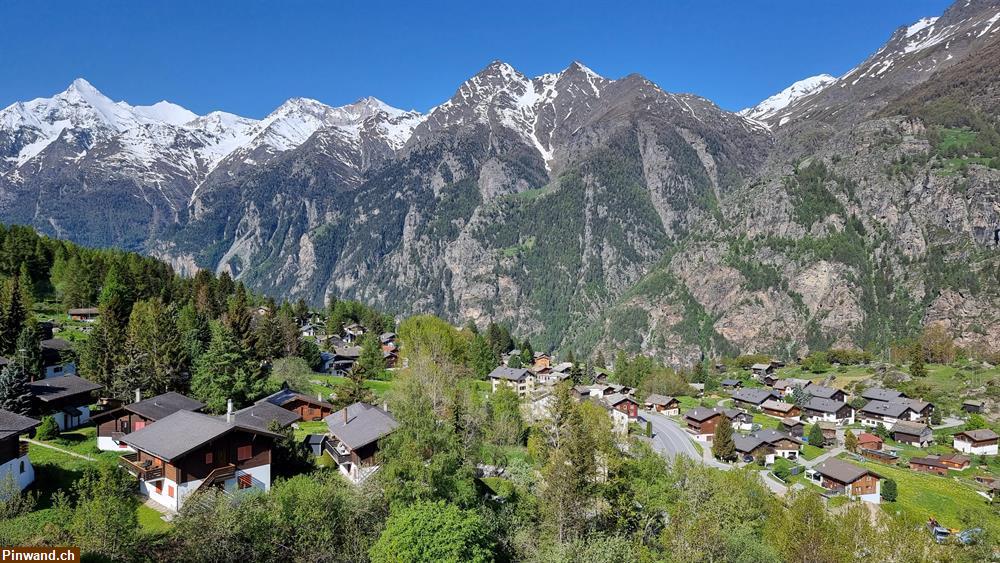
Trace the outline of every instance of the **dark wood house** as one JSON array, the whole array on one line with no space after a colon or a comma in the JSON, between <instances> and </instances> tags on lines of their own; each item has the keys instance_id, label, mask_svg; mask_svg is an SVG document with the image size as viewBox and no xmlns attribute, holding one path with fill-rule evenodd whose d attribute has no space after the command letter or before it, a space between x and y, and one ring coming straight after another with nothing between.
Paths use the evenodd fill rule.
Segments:
<instances>
[{"instance_id":1,"label":"dark wood house","mask_svg":"<svg viewBox=\"0 0 1000 563\"><path fill-rule=\"evenodd\" d=\"M191 411L181 410L124 436L121 440L136 452L120 457L119 464L139 479L139 493L173 511L178 511L190 494L212 487L218 487L230 492L248 488L269 489L271 482L271 454L276 434L262 429L246 427L235 422L231 412L221 418Z\"/></svg>"},{"instance_id":2,"label":"dark wood house","mask_svg":"<svg viewBox=\"0 0 1000 563\"><path fill-rule=\"evenodd\" d=\"M34 472L28 454L28 443L20 440L20 436L27 434L40 424L40 421L15 413L0 409L0 484L10 475L16 487L22 490L31 484L34 480Z\"/></svg>"},{"instance_id":3,"label":"dark wood house","mask_svg":"<svg viewBox=\"0 0 1000 563\"><path fill-rule=\"evenodd\" d=\"M398 427L398 423L392 415L379 407L359 402L333 413L325 418L329 431L327 440L323 447L325 453L335 461L343 474L353 482L360 483L377 470L376 455L379 448L378 441L391 433Z\"/></svg>"},{"instance_id":4,"label":"dark wood house","mask_svg":"<svg viewBox=\"0 0 1000 563\"><path fill-rule=\"evenodd\" d=\"M296 413L303 421L320 421L334 412L334 406L318 397L310 396L291 389L285 385L281 390L257 402L266 402Z\"/></svg>"},{"instance_id":5,"label":"dark wood house","mask_svg":"<svg viewBox=\"0 0 1000 563\"><path fill-rule=\"evenodd\" d=\"M130 451L129 446L120 440L127 434L142 429L146 426L180 410L198 411L204 407L203 403L175 392L170 392L142 400L137 389L135 402L95 414L92 419L97 427L97 444L99 449L106 451Z\"/></svg>"},{"instance_id":6,"label":"dark wood house","mask_svg":"<svg viewBox=\"0 0 1000 563\"><path fill-rule=\"evenodd\" d=\"M90 417L90 405L94 403L93 393L104 387L74 375L68 375L42 379L29 383L29 390L35 404L35 411L44 414L53 416L61 430L73 429L89 421Z\"/></svg>"}]
</instances>

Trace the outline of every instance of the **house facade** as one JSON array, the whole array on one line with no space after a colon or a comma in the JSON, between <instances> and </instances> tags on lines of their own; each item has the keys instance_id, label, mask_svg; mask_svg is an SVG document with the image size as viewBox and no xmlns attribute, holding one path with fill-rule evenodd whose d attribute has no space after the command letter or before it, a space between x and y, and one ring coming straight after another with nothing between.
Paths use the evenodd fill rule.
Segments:
<instances>
[{"instance_id":1,"label":"house facade","mask_svg":"<svg viewBox=\"0 0 1000 563\"><path fill-rule=\"evenodd\" d=\"M99 318L100 312L98 308L94 307L89 307L87 308L73 308L68 310L68 315L71 320L86 322L94 322Z\"/></svg>"},{"instance_id":2,"label":"house facade","mask_svg":"<svg viewBox=\"0 0 1000 563\"><path fill-rule=\"evenodd\" d=\"M35 404L36 412L52 415L57 423L61 431L72 429L86 423L90 420L90 405L94 402L93 393L104 387L73 375L67 375L42 379L29 383L29 391Z\"/></svg>"},{"instance_id":3,"label":"house facade","mask_svg":"<svg viewBox=\"0 0 1000 563\"><path fill-rule=\"evenodd\" d=\"M647 410L650 410L670 416L675 416L679 414L680 404L676 398L657 394L650 394L645 398L644 405Z\"/></svg>"},{"instance_id":4,"label":"house facade","mask_svg":"<svg viewBox=\"0 0 1000 563\"><path fill-rule=\"evenodd\" d=\"M698 407L685 412L685 421L688 431L694 435L698 440L707 441L711 441L717 426L723 415L717 410L704 407Z\"/></svg>"},{"instance_id":5,"label":"house facade","mask_svg":"<svg viewBox=\"0 0 1000 563\"><path fill-rule=\"evenodd\" d=\"M284 385L282 389L269 396L259 400L258 403L267 402L297 414L302 421L319 421L323 419L334 411L333 405L319 397L313 397L293 390Z\"/></svg>"},{"instance_id":6,"label":"house facade","mask_svg":"<svg viewBox=\"0 0 1000 563\"><path fill-rule=\"evenodd\" d=\"M169 510L178 511L192 494L213 487L218 487L230 492L251 488L269 490L271 483L271 452L276 434L261 429L245 427L234 422L231 412L221 418L190 411L178 411L121 438L134 452L120 457L119 464L139 479L139 492Z\"/></svg>"},{"instance_id":7,"label":"house facade","mask_svg":"<svg viewBox=\"0 0 1000 563\"><path fill-rule=\"evenodd\" d=\"M904 421L900 421L893 425L890 430L893 440L921 448L929 446L933 441L933 433L931 428L925 424Z\"/></svg>"},{"instance_id":8,"label":"house facade","mask_svg":"<svg viewBox=\"0 0 1000 563\"><path fill-rule=\"evenodd\" d=\"M28 455L28 443L19 438L29 433L40 424L40 421L15 413L0 409L0 483L9 478L22 491L34 481L34 471Z\"/></svg>"},{"instance_id":9,"label":"house facade","mask_svg":"<svg viewBox=\"0 0 1000 563\"><path fill-rule=\"evenodd\" d=\"M499 366L492 371L488 376L491 383L491 388L494 394L501 385L505 385L513 389L519 397L523 398L529 396L534 389L536 380L535 376L530 370L523 368L512 368L505 366Z\"/></svg>"},{"instance_id":10,"label":"house facade","mask_svg":"<svg viewBox=\"0 0 1000 563\"><path fill-rule=\"evenodd\" d=\"M957 451L974 455L997 455L1000 438L994 430L984 429L979 430L969 430L957 433L953 438L953 446Z\"/></svg>"},{"instance_id":11,"label":"house facade","mask_svg":"<svg viewBox=\"0 0 1000 563\"><path fill-rule=\"evenodd\" d=\"M331 414L325 418L328 428L328 438L323 447L324 453L332 458L343 475L355 483L360 483L378 470L376 455L379 450L379 440L390 434L398 427L398 423L392 415L379 407L358 402Z\"/></svg>"},{"instance_id":12,"label":"house facade","mask_svg":"<svg viewBox=\"0 0 1000 563\"><path fill-rule=\"evenodd\" d=\"M856 498L866 502L879 504L881 488L880 484L881 476L865 468L835 458L831 458L821 463L811 470L807 471L807 475L827 490L842 492L850 498Z\"/></svg>"},{"instance_id":13,"label":"house facade","mask_svg":"<svg viewBox=\"0 0 1000 563\"><path fill-rule=\"evenodd\" d=\"M774 400L767 400L759 406L765 414L779 418L793 418L799 416L801 413L801 409L797 406L793 404Z\"/></svg>"},{"instance_id":14,"label":"house facade","mask_svg":"<svg viewBox=\"0 0 1000 563\"><path fill-rule=\"evenodd\" d=\"M876 427L880 423L886 426L890 426L900 421L908 421L912 420L913 411L908 405L898 402L891 402L875 400L870 400L859 410L857 414L860 424L871 427Z\"/></svg>"},{"instance_id":15,"label":"house facade","mask_svg":"<svg viewBox=\"0 0 1000 563\"><path fill-rule=\"evenodd\" d=\"M855 419L854 410L851 406L844 402L828 399L812 397L804 404L802 411L802 418L811 423L822 422L828 422L840 425L848 425L853 424Z\"/></svg>"}]
</instances>

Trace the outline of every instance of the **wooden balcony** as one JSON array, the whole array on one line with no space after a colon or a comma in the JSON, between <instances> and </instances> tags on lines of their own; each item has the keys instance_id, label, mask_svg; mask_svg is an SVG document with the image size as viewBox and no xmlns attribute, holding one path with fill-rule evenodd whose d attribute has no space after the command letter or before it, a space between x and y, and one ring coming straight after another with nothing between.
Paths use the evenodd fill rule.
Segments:
<instances>
[{"instance_id":1,"label":"wooden balcony","mask_svg":"<svg viewBox=\"0 0 1000 563\"><path fill-rule=\"evenodd\" d=\"M351 456L347 454L342 454L337 450L335 442L331 439L323 443L323 450L336 462L341 465L351 462Z\"/></svg>"},{"instance_id":2,"label":"wooden balcony","mask_svg":"<svg viewBox=\"0 0 1000 563\"><path fill-rule=\"evenodd\" d=\"M138 461L138 453L122 455L119 459L119 465L141 480L149 481L163 478L163 467L154 465L148 460L142 462Z\"/></svg>"},{"instance_id":3,"label":"wooden balcony","mask_svg":"<svg viewBox=\"0 0 1000 563\"><path fill-rule=\"evenodd\" d=\"M202 491L219 482L223 482L231 477L235 476L236 466L232 464L228 464L223 466L213 469L199 485L194 492Z\"/></svg>"},{"instance_id":4,"label":"wooden balcony","mask_svg":"<svg viewBox=\"0 0 1000 563\"><path fill-rule=\"evenodd\" d=\"M27 456L29 452L29 443L26 441L19 441L18 456L21 457Z\"/></svg>"}]
</instances>

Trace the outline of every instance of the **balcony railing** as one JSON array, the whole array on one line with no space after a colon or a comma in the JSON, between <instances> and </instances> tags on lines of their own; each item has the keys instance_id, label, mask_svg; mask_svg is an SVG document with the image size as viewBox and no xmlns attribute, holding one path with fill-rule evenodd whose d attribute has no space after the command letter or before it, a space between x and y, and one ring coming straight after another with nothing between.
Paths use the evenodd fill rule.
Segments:
<instances>
[{"instance_id":1,"label":"balcony railing","mask_svg":"<svg viewBox=\"0 0 1000 563\"><path fill-rule=\"evenodd\" d=\"M334 442L330 440L323 443L324 450L330 455L333 460L342 465L351 462L351 458L349 454L344 454L338 451Z\"/></svg>"},{"instance_id":2,"label":"balcony railing","mask_svg":"<svg viewBox=\"0 0 1000 563\"><path fill-rule=\"evenodd\" d=\"M234 476L236 471L236 466L232 464L229 464L213 469L199 485L194 492L203 491L210 487L217 482L224 481Z\"/></svg>"},{"instance_id":3,"label":"balcony railing","mask_svg":"<svg viewBox=\"0 0 1000 563\"><path fill-rule=\"evenodd\" d=\"M163 478L163 470L162 466L152 464L150 460L139 461L138 454L128 454L119 457L119 465L141 480L148 481Z\"/></svg>"}]
</instances>

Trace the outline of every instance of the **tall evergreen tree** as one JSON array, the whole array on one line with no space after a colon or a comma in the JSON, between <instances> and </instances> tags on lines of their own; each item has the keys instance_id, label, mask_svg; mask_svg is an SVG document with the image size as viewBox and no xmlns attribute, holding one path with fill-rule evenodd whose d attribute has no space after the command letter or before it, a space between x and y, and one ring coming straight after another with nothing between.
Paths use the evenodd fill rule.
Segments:
<instances>
[{"instance_id":1,"label":"tall evergreen tree","mask_svg":"<svg viewBox=\"0 0 1000 563\"><path fill-rule=\"evenodd\" d=\"M480 334L475 334L469 346L469 351L468 356L471 364L470 366L477 378L484 379L499 363L499 358L496 357L492 349L489 345L485 337Z\"/></svg>"},{"instance_id":2,"label":"tall evergreen tree","mask_svg":"<svg viewBox=\"0 0 1000 563\"><path fill-rule=\"evenodd\" d=\"M533 365L534 361L534 350L529 340L525 339L521 345L520 352L521 359L522 365L528 366Z\"/></svg>"},{"instance_id":3,"label":"tall evergreen tree","mask_svg":"<svg viewBox=\"0 0 1000 563\"><path fill-rule=\"evenodd\" d=\"M720 460L727 461L735 460L737 456L735 447L733 427L731 422L727 416L722 415L718 424L717 424L713 438L712 451L713 455Z\"/></svg>"},{"instance_id":4,"label":"tall evergreen tree","mask_svg":"<svg viewBox=\"0 0 1000 563\"><path fill-rule=\"evenodd\" d=\"M11 362L15 362L22 366L30 381L40 378L43 373L43 362L41 350L41 340L39 331L37 325L32 318L23 324L24 326L17 338L15 349L15 354L10 358Z\"/></svg>"},{"instance_id":5,"label":"tall evergreen tree","mask_svg":"<svg viewBox=\"0 0 1000 563\"><path fill-rule=\"evenodd\" d=\"M30 413L32 405L31 395L28 386L29 379L27 373L18 362L10 362L0 372L0 409L5 410L19 414L26 415Z\"/></svg>"},{"instance_id":6,"label":"tall evergreen tree","mask_svg":"<svg viewBox=\"0 0 1000 563\"><path fill-rule=\"evenodd\" d=\"M24 295L20 287L20 281L18 277L12 277L5 284L0 305L2 309L2 317L0 317L0 353L10 358L16 351L16 340L29 316L29 312L24 301Z\"/></svg>"},{"instance_id":7,"label":"tall evergreen tree","mask_svg":"<svg viewBox=\"0 0 1000 563\"><path fill-rule=\"evenodd\" d=\"M229 302L225 317L225 323L227 328L232 335L240 344L245 353L252 353L255 349L253 326L253 319L245 286L241 282L236 285L235 291Z\"/></svg>"},{"instance_id":8,"label":"tall evergreen tree","mask_svg":"<svg viewBox=\"0 0 1000 563\"><path fill-rule=\"evenodd\" d=\"M918 340L913 346L911 354L911 362L909 368L910 374L914 377L926 377L927 371L925 366L924 349L922 343Z\"/></svg>"},{"instance_id":9,"label":"tall evergreen tree","mask_svg":"<svg viewBox=\"0 0 1000 563\"><path fill-rule=\"evenodd\" d=\"M354 367L364 378L371 379L379 379L383 378L386 367L386 365L380 343L377 337L371 333L367 333L362 337L361 344L361 353Z\"/></svg>"}]
</instances>

